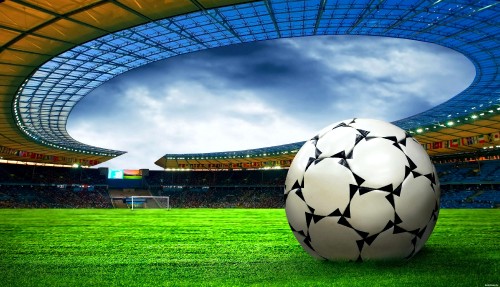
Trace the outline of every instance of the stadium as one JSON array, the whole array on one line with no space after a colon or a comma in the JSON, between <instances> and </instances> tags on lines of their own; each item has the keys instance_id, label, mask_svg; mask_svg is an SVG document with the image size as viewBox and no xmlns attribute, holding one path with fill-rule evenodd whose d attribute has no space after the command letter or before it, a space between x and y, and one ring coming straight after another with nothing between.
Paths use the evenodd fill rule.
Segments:
<instances>
[{"instance_id":1,"label":"stadium","mask_svg":"<svg viewBox=\"0 0 500 287\"><path fill-rule=\"evenodd\" d=\"M370 1L345 0L259 1L224 0L140 1L131 0L47 1L6 0L0 2L0 143L0 262L2 279L6 286L139 285L210 286L214 285L347 286L375 285L388 286L408 284L423 286L498 286L499 253L500 159L499 46L500 6L498 1L424 0L404 1L400 0ZM230 45L275 39L322 35L365 35L407 39L437 44L461 53L474 64L476 75L471 85L447 101L421 113L392 122L417 140L431 157L441 181L441 213L436 229L423 250L411 260L392 262L327 262L315 260L304 253L293 237L284 214L283 188L287 170L303 142L246 150L182 154L166 153L155 162L159 170L120 170L93 167L120 156L126 152L81 143L70 136L66 128L71 111L88 94L116 76L147 64L185 54Z\"/></svg>"}]
</instances>

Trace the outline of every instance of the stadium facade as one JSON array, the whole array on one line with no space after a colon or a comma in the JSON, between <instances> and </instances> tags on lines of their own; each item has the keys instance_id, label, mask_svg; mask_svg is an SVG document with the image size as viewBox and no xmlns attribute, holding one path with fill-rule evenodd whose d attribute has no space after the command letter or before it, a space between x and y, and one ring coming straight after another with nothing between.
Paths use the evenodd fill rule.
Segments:
<instances>
[{"instance_id":1,"label":"stadium facade","mask_svg":"<svg viewBox=\"0 0 500 287\"><path fill-rule=\"evenodd\" d=\"M90 92L115 76L152 62L196 51L235 44L281 38L326 35L367 35L402 38L433 43L450 48L463 54L476 66L476 77L469 87L446 102L422 113L393 122L418 138L430 155L474 152L500 145L499 65L500 61L500 2L493 0L474 1L456 0L409 0L363 1L359 0L245 1L180 0L163 2L122 0L118 1L99 0L70 2L66 1L35 2L12 0L0 2L0 11L4 16L0 23L0 154L1 159L46 163L95 165L120 155L125 152L89 146L75 140L66 131L67 119L73 107ZM201 169L223 167L260 168L269 165L288 165L302 143L294 143L280 146L243 151L202 154L165 154L155 163L164 168L184 167Z\"/></svg>"}]
</instances>

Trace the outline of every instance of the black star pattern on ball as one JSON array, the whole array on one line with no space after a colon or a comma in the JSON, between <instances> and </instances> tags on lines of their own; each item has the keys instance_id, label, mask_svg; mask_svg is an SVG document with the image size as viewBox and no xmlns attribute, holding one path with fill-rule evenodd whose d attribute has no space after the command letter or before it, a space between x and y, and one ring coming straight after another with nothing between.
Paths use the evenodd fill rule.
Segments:
<instances>
[{"instance_id":1,"label":"black star pattern on ball","mask_svg":"<svg viewBox=\"0 0 500 287\"><path fill-rule=\"evenodd\" d=\"M348 125L343 122L340 123L331 129L333 130L340 127L347 127Z\"/></svg>"},{"instance_id":2,"label":"black star pattern on ball","mask_svg":"<svg viewBox=\"0 0 500 287\"><path fill-rule=\"evenodd\" d=\"M311 143L313 143L314 146L316 146L319 139L319 135L318 135L314 136L314 137L310 139Z\"/></svg>"},{"instance_id":3,"label":"black star pattern on ball","mask_svg":"<svg viewBox=\"0 0 500 287\"><path fill-rule=\"evenodd\" d=\"M299 241L304 243L307 247L309 247L314 254L319 257L324 259L328 259L326 258L325 258L319 254L318 254L314 248L311 243L311 239L309 234L301 230L296 230L293 226L289 224L290 227L293 233L300 237Z\"/></svg>"},{"instance_id":4,"label":"black star pattern on ball","mask_svg":"<svg viewBox=\"0 0 500 287\"><path fill-rule=\"evenodd\" d=\"M347 152L344 150L337 153L328 158L337 158L341 159L337 162L350 170L349 163L348 165L347 159L352 159L353 151L357 144L359 144L362 140L366 140L370 132L365 130L358 129L349 125L356 122L354 118L349 124L345 124L343 121L331 129L332 130L342 127L348 127L356 130L357 132L355 140L352 149ZM315 153L314 157L309 157L306 166L305 171L307 171L310 166L314 164L315 165L325 159L320 156L324 153L317 147L318 140L319 142L321 136L317 135L310 139L311 143L315 146Z\"/></svg>"},{"instance_id":5,"label":"black star pattern on ball","mask_svg":"<svg viewBox=\"0 0 500 287\"><path fill-rule=\"evenodd\" d=\"M287 189L285 185L285 191L288 190L293 190L298 189L301 193L301 188L305 187L304 186L304 179L303 177L301 182L300 184L298 180L296 180L290 189ZM284 200L286 203L287 198L289 194L285 192L284 195ZM301 196L302 200L304 200L303 196L302 198ZM302 196L302 193L301 194Z\"/></svg>"}]
</instances>

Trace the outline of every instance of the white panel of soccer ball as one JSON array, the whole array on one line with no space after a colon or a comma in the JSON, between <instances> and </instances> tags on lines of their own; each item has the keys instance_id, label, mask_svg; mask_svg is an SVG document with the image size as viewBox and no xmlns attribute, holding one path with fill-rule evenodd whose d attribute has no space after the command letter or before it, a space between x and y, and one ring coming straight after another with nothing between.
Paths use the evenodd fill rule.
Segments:
<instances>
[{"instance_id":1,"label":"white panel of soccer ball","mask_svg":"<svg viewBox=\"0 0 500 287\"><path fill-rule=\"evenodd\" d=\"M403 130L389 123L377 120L361 119L352 119L333 124L325 128L304 144L295 157L288 172L285 184L285 208L288 221L295 236L303 248L312 256L319 259L338 260L361 260L404 258L410 258L421 249L430 235L436 223L439 211L440 189L436 171L427 154L420 144Z\"/></svg>"}]
</instances>

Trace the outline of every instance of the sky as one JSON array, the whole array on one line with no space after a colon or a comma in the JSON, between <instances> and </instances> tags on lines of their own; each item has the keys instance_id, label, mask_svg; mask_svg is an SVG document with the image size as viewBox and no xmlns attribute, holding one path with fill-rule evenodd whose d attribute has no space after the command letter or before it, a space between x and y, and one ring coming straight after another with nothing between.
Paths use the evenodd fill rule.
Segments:
<instances>
[{"instance_id":1,"label":"sky","mask_svg":"<svg viewBox=\"0 0 500 287\"><path fill-rule=\"evenodd\" d=\"M367 36L317 36L313 37L282 39L235 45L196 52L152 63L120 75L98 87L75 106L68 119L67 130L74 139L94 146L125 151L128 153L97 166L121 169L162 169L153 163L165 154L231 151L273 146L307 140L319 130L332 123L349 118L371 118L392 122L424 111L447 100L468 87L475 77L474 65L462 54L438 45L402 39Z\"/></svg>"}]
</instances>

